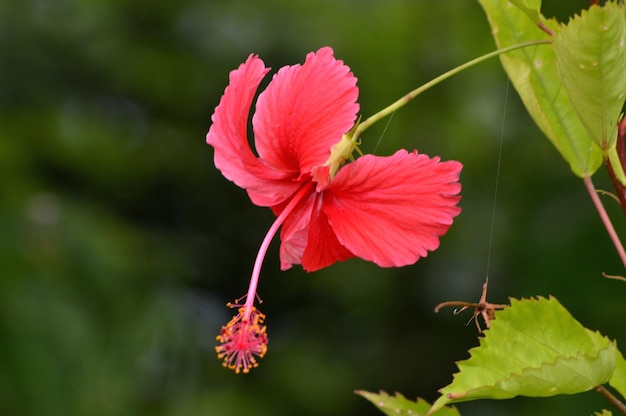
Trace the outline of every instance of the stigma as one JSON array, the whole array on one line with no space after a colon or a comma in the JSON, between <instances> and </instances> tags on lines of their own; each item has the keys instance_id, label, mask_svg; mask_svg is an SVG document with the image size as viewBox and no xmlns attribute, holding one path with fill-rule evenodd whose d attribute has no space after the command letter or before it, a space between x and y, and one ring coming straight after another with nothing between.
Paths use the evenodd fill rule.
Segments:
<instances>
[{"instance_id":1,"label":"stigma","mask_svg":"<svg viewBox=\"0 0 626 416\"><path fill-rule=\"evenodd\" d=\"M268 339L266 331L266 327L263 323L265 319L265 315L252 306L247 315L245 307L240 307L236 316L234 316L228 324L222 327L221 332L215 339L221 344L215 347L218 355L218 359L224 359L223 366L231 369L238 373L248 373L250 369L258 366L256 357L261 358L266 354L267 350Z\"/></svg>"}]
</instances>

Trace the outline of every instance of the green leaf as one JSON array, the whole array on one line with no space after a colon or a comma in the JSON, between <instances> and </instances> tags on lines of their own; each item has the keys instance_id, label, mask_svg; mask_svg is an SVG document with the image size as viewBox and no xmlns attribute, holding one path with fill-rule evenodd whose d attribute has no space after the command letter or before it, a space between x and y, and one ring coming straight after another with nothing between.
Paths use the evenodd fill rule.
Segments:
<instances>
[{"instance_id":1,"label":"green leaf","mask_svg":"<svg viewBox=\"0 0 626 416\"><path fill-rule=\"evenodd\" d=\"M485 336L480 341L480 346L470 350L470 359L458 363L459 373L455 374L453 382L441 390L442 396L433 404L433 410L450 403L486 398L495 399L511 398L518 395L545 397L560 394L573 394L589 390L607 382L611 377L615 368L617 350L613 342L597 333L588 330L575 320L563 306L554 298L547 299L540 297L536 299L511 300L511 306L495 313L496 319L491 322L491 328L485 331Z\"/></svg>"},{"instance_id":2,"label":"green leaf","mask_svg":"<svg viewBox=\"0 0 626 416\"><path fill-rule=\"evenodd\" d=\"M609 411L605 409L604 409L600 412L594 412L595 416L612 416L612 412Z\"/></svg>"},{"instance_id":3,"label":"green leaf","mask_svg":"<svg viewBox=\"0 0 626 416\"><path fill-rule=\"evenodd\" d=\"M461 416L456 407L444 407L433 413L429 413L431 406L428 402L420 398L415 402L407 399L399 393L394 396L389 396L386 392L382 391L378 394L365 391L356 391L356 393L367 399L380 409L384 413L390 416L404 415L419 416Z\"/></svg>"},{"instance_id":4,"label":"green leaf","mask_svg":"<svg viewBox=\"0 0 626 416\"><path fill-rule=\"evenodd\" d=\"M609 381L609 385L619 392L623 398L626 398L626 361L621 353L618 349L616 356L616 366L613 375Z\"/></svg>"},{"instance_id":5,"label":"green leaf","mask_svg":"<svg viewBox=\"0 0 626 416\"><path fill-rule=\"evenodd\" d=\"M624 44L626 36L626 20L624 14L624 9L613 3L607 3L604 7L593 6L574 18L554 34L554 48L557 60L557 67L572 103L590 136L603 150L613 147L616 139L618 119L626 96L626 49Z\"/></svg>"},{"instance_id":6,"label":"green leaf","mask_svg":"<svg viewBox=\"0 0 626 416\"><path fill-rule=\"evenodd\" d=\"M600 147L591 139L572 104L560 78L556 66L556 55L551 45L541 45L526 48L504 54L500 58L506 72L521 98L527 110L537 125L550 140L568 163L575 174L581 177L591 176L602 163L602 155ZM539 1L517 1L521 9L506 1L498 0L479 0L488 17L496 43L499 48L533 40L550 39L549 35L538 27L539 22L550 31L555 32L559 30L559 24L553 19L546 19L537 13L539 21L530 18L539 7Z\"/></svg>"},{"instance_id":7,"label":"green leaf","mask_svg":"<svg viewBox=\"0 0 626 416\"><path fill-rule=\"evenodd\" d=\"M617 141L614 141L613 145L608 149L608 153L605 157L605 159L608 158L610 165L613 170L616 177L622 185L626 186L626 174L624 171L617 148Z\"/></svg>"},{"instance_id":8,"label":"green leaf","mask_svg":"<svg viewBox=\"0 0 626 416\"><path fill-rule=\"evenodd\" d=\"M541 0L510 0L511 3L515 5L515 6L526 14L531 20L535 22L539 21L541 16L540 12Z\"/></svg>"}]
</instances>

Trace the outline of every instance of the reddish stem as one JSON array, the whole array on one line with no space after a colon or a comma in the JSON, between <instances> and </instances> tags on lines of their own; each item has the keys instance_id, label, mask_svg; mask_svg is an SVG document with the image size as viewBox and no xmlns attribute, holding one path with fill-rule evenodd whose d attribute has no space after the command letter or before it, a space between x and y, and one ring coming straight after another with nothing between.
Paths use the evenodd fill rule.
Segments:
<instances>
[{"instance_id":1,"label":"reddish stem","mask_svg":"<svg viewBox=\"0 0 626 416\"><path fill-rule=\"evenodd\" d=\"M538 27L539 28L550 36L553 36L553 32L546 26L545 25L543 22L540 21L536 23Z\"/></svg>"},{"instance_id":2,"label":"reddish stem","mask_svg":"<svg viewBox=\"0 0 626 416\"><path fill-rule=\"evenodd\" d=\"M622 244L602 203L593 184L590 176L585 176L584 181L585 185L588 192L609 235L625 268L626 268L626 252Z\"/></svg>"},{"instance_id":3,"label":"reddish stem","mask_svg":"<svg viewBox=\"0 0 626 416\"><path fill-rule=\"evenodd\" d=\"M616 143L616 149L621 166L626 168L626 149L625 145L626 139L626 117L619 122L618 127L618 131ZM625 215L626 215L626 188L617 178L615 174L615 170L608 159L604 161L616 191L617 195Z\"/></svg>"},{"instance_id":4,"label":"reddish stem","mask_svg":"<svg viewBox=\"0 0 626 416\"><path fill-rule=\"evenodd\" d=\"M596 389L599 393L616 407L622 414L626 415L626 405L625 405L607 389L603 386L601 385L596 388Z\"/></svg>"}]
</instances>

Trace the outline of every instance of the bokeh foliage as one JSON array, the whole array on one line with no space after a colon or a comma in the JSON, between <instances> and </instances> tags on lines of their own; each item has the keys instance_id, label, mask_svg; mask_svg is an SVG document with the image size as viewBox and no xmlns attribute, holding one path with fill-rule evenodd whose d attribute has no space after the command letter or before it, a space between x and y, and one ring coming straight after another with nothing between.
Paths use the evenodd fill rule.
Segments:
<instances>
[{"instance_id":1,"label":"bokeh foliage","mask_svg":"<svg viewBox=\"0 0 626 416\"><path fill-rule=\"evenodd\" d=\"M224 179L212 165L212 150L204 142L211 115L228 80L228 72L256 52L273 68L302 61L306 53L329 44L359 77L361 112L367 116L440 73L495 47L480 5L471 1L315 1L311 2L227 0L166 2L131 1L25 0L8 2L0 8L0 278L0 413L11 415L294 415L378 414L376 409L352 392L356 389L396 391L434 401L438 389L450 382L455 360L467 358L467 350L477 344L475 329L460 318L431 312L434 305L448 299L478 299L491 244L490 301L504 303L507 296L554 295L584 324L626 344L620 317L624 315L623 284L603 279L600 272L621 273L620 265L580 182L531 121L495 59L429 91L395 115L383 136L384 123L365 133L363 151L389 154L401 146L464 163L462 213L438 250L411 267L384 270L355 259L309 275L297 268L280 273L275 243L265 264L260 288L270 341L268 354L251 374L235 376L214 357L214 338L231 313L224 304L244 294L256 250L273 217L268 210L252 206L244 192ZM591 393L578 398L520 399L510 402L459 404L462 414L518 414L592 412L602 400ZM587 5L582 1L544 5L544 15L564 20ZM503 148L493 243L489 240L500 135ZM606 200L620 230L625 231L619 207ZM594 177L597 187L610 187L603 172Z\"/></svg>"}]
</instances>

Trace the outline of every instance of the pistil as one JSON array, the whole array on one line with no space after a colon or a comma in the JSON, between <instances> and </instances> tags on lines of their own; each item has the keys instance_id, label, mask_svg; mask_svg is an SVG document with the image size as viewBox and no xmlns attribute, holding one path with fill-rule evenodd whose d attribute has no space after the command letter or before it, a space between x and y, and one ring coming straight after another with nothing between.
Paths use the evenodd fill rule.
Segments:
<instances>
[{"instance_id":1,"label":"pistil","mask_svg":"<svg viewBox=\"0 0 626 416\"><path fill-rule=\"evenodd\" d=\"M257 297L256 293L262 264L272 239L284 221L298 204L310 194L315 184L311 181L307 181L295 194L271 226L263 239L255 260L245 304L243 306L236 303L228 303L229 307L238 308L238 313L222 328L220 333L215 339L221 344L215 347L219 358L224 360L223 366L233 369L237 373L242 372L246 373L258 365L255 356L261 358L266 354L268 339L264 323L265 317L253 304Z\"/></svg>"}]
</instances>

